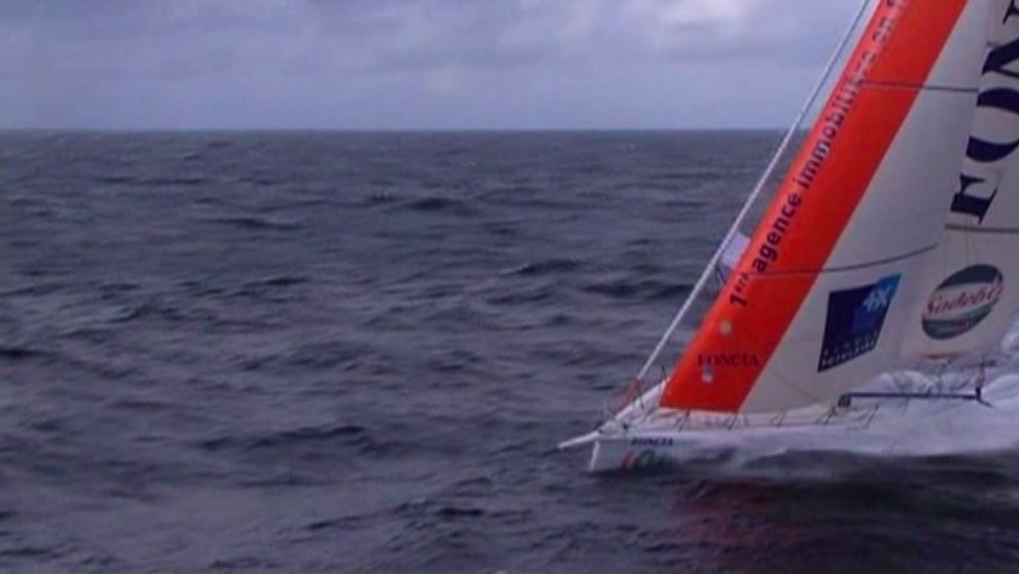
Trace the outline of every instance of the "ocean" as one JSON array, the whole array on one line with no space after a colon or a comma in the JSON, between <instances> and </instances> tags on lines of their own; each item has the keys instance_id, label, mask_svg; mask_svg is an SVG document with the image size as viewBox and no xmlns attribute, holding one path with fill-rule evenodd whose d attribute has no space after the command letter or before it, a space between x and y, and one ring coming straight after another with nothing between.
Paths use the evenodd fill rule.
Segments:
<instances>
[{"instance_id":1,"label":"ocean","mask_svg":"<svg viewBox=\"0 0 1019 574\"><path fill-rule=\"evenodd\" d=\"M620 396L682 302L781 136L774 132L448 133L218 132L199 133L5 132L0 139L0 570L15 572L450 572L915 573L1019 571L1019 450L903 459L791 453L654 475L593 477L585 472L586 451L557 452L556 443L592 429Z\"/></svg>"}]
</instances>

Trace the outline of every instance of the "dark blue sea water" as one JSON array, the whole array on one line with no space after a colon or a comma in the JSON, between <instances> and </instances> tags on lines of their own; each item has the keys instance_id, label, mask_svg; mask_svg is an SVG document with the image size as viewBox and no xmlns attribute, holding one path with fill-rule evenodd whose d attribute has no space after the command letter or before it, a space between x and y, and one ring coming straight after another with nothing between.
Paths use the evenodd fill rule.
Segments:
<instances>
[{"instance_id":1,"label":"dark blue sea water","mask_svg":"<svg viewBox=\"0 0 1019 574\"><path fill-rule=\"evenodd\" d=\"M39 133L0 134L0 571L123 572L165 571L846 573L1019 572L1019 456L1004 455L901 461L832 456L780 456L759 460L737 473L695 469L659 476L595 477L584 474L587 452L556 452L556 442L591 429L636 371L689 289L778 140L775 133L383 134L293 133Z\"/></svg>"}]
</instances>

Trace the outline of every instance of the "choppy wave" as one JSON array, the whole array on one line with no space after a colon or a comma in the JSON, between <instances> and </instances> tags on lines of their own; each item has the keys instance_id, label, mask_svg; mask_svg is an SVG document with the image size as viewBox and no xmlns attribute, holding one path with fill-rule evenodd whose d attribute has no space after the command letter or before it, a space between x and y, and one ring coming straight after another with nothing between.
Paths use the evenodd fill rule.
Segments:
<instances>
[{"instance_id":1,"label":"choppy wave","mask_svg":"<svg viewBox=\"0 0 1019 574\"><path fill-rule=\"evenodd\" d=\"M682 301L777 139L770 133L510 134L345 134L280 132L243 134L0 134L0 189L13 190L9 225L0 226L0 415L0 570L21 571L535 571L862 572L1009 571L1016 562L1019 468L1011 403L934 422L901 419L871 442L825 444L821 435L793 439L762 435L736 444L706 441L683 471L660 477L592 477L583 472L584 454L555 452L555 442L593 427L614 403Z\"/></svg>"},{"instance_id":2,"label":"choppy wave","mask_svg":"<svg viewBox=\"0 0 1019 574\"><path fill-rule=\"evenodd\" d=\"M553 258L525 264L503 272L506 275L518 275L528 277L537 277L554 274L575 272L581 266L581 262L572 259L564 258Z\"/></svg>"},{"instance_id":3,"label":"choppy wave","mask_svg":"<svg viewBox=\"0 0 1019 574\"><path fill-rule=\"evenodd\" d=\"M478 215L479 211L470 201L440 196L431 196L408 201L406 204L407 209L419 212L427 213L446 214L462 217L473 217Z\"/></svg>"},{"instance_id":4,"label":"choppy wave","mask_svg":"<svg viewBox=\"0 0 1019 574\"><path fill-rule=\"evenodd\" d=\"M606 280L590 283L583 287L584 291L617 299L631 301L635 299L650 300L665 300L674 301L689 293L692 288L692 284L673 284L657 281L625 278L627 279Z\"/></svg>"},{"instance_id":5,"label":"choppy wave","mask_svg":"<svg viewBox=\"0 0 1019 574\"><path fill-rule=\"evenodd\" d=\"M300 228L300 224L295 222L273 219L265 217L245 216L236 216L234 217L219 217L210 219L209 222L220 224L233 226L241 229L255 231L267 230L278 231L292 231Z\"/></svg>"}]
</instances>

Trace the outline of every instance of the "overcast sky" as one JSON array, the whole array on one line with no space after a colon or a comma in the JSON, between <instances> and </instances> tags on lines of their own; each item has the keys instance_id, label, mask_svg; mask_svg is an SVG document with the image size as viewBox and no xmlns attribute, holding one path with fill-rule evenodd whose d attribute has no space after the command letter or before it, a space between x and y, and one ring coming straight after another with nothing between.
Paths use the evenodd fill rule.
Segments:
<instances>
[{"instance_id":1,"label":"overcast sky","mask_svg":"<svg viewBox=\"0 0 1019 574\"><path fill-rule=\"evenodd\" d=\"M394 129L772 127L788 125L859 4L859 0L0 0L0 127Z\"/></svg>"}]
</instances>

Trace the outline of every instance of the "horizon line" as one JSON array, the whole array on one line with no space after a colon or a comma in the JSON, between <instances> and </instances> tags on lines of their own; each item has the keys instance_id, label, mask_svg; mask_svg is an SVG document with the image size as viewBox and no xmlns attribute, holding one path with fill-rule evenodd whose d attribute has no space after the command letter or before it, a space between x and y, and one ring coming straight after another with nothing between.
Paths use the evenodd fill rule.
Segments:
<instances>
[{"instance_id":1,"label":"horizon line","mask_svg":"<svg viewBox=\"0 0 1019 574\"><path fill-rule=\"evenodd\" d=\"M789 129L781 127L667 127L657 128L635 127L568 127L546 128L450 128L446 127L424 128L336 128L290 127L187 127L183 128L163 127L10 127L0 126L0 133L19 132L77 132L110 133L158 133L213 132L258 132L262 133L283 132L356 133L594 133L628 133L639 132L656 133L679 132L762 132L783 131Z\"/></svg>"}]
</instances>

